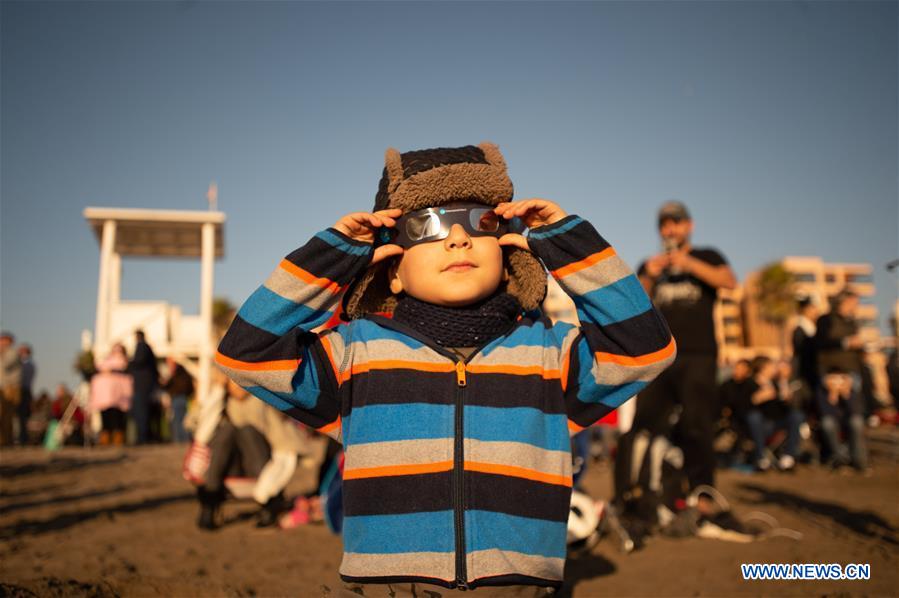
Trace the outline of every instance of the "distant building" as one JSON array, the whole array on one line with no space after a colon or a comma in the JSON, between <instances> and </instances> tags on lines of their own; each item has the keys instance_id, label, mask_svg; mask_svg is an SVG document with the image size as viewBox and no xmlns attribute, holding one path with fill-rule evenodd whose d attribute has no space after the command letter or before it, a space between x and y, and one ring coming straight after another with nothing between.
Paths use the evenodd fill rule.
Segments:
<instances>
[{"instance_id":1,"label":"distant building","mask_svg":"<svg viewBox=\"0 0 899 598\"><path fill-rule=\"evenodd\" d=\"M878 323L878 311L872 300L876 292L872 277L873 267L869 264L861 264L825 263L820 257L785 257L781 263L786 270L794 274L796 280L795 289L796 296L806 296L817 302L823 312L829 311L831 298L846 287L860 295L861 302L858 312L862 333L868 341L880 341L880 331ZM745 292L744 312L747 344L751 346L779 348L780 344L777 327L761 318L755 298L759 271L749 273L744 284ZM788 322L788 329L792 328L792 322Z\"/></svg>"}]
</instances>

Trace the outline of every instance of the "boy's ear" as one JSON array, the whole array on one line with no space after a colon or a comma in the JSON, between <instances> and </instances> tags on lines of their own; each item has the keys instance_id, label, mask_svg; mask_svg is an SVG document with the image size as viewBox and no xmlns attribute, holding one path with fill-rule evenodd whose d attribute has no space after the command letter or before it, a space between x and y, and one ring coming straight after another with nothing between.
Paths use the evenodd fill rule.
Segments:
<instances>
[{"instance_id":1,"label":"boy's ear","mask_svg":"<svg viewBox=\"0 0 899 598\"><path fill-rule=\"evenodd\" d=\"M506 263L503 267L502 282L508 282L510 278L508 266Z\"/></svg>"},{"instance_id":2,"label":"boy's ear","mask_svg":"<svg viewBox=\"0 0 899 598\"><path fill-rule=\"evenodd\" d=\"M388 269L388 278L390 291L395 295L399 294L404 290L402 281L400 279L398 272L400 261L399 259L393 259Z\"/></svg>"}]
</instances>

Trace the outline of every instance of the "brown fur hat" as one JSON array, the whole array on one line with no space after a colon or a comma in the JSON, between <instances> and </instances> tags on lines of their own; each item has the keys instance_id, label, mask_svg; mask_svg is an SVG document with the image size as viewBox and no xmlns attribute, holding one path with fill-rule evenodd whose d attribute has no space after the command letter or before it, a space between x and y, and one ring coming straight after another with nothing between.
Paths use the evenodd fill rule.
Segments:
<instances>
[{"instance_id":1,"label":"brown fur hat","mask_svg":"<svg viewBox=\"0 0 899 598\"><path fill-rule=\"evenodd\" d=\"M477 146L427 149L401 153L392 148L386 149L384 168L373 212L389 208L400 208L405 213L419 209L441 205L455 201L474 201L492 206L512 200L513 187L502 155L495 144L484 142ZM347 317L353 319L369 313L392 313L396 303L396 297L389 289L388 270L392 260L385 260L370 268L352 284L344 298L344 311ZM540 261L532 254L521 249L505 247L503 251L509 274L506 290L518 299L525 310L536 309L544 299L546 292L546 273Z\"/></svg>"}]
</instances>

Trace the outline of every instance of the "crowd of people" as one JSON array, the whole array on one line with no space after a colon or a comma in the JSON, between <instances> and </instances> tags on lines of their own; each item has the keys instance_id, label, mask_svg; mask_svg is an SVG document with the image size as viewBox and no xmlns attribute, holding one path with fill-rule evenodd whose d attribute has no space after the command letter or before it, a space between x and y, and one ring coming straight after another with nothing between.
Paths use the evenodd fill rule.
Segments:
<instances>
[{"instance_id":1,"label":"crowd of people","mask_svg":"<svg viewBox=\"0 0 899 598\"><path fill-rule=\"evenodd\" d=\"M817 304L809 298L803 298L797 303L798 321L792 333L793 358L777 360L764 356L738 362L734 367L732 377L720 387L720 405L723 425L732 432L735 439L732 457L739 463L744 439L751 444L749 464L763 471L776 464L779 469L788 471L797 465L802 439L813 441L807 456L812 460L818 460L835 468L850 466L863 473L868 465L864 429L871 402L866 401L863 382L865 367L861 357L864 341L859 335L855 317L860 298L850 290L844 290L833 298L830 312L819 316Z\"/></svg>"},{"instance_id":2,"label":"crowd of people","mask_svg":"<svg viewBox=\"0 0 899 598\"><path fill-rule=\"evenodd\" d=\"M52 398L43 390L35 398L32 391L36 370L30 345L23 343L16 346L14 334L4 331L0 337L0 354L2 358L2 410L0 414L0 440L3 446L38 444L54 446L60 442L71 444L122 445L169 441L183 443L191 440L184 425L188 403L194 394L194 382L190 374L172 356L165 360L165 375L161 377L157 358L142 332L135 332L135 349L130 359L123 344L117 342L104 356L95 356L89 349L80 354L74 366L83 380L73 391L65 384L58 384Z\"/></svg>"}]
</instances>

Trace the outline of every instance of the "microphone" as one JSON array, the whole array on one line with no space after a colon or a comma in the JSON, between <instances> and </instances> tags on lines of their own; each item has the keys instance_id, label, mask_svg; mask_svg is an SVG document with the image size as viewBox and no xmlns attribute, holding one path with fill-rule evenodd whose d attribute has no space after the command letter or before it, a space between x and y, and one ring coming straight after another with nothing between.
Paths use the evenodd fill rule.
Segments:
<instances>
[{"instance_id":1,"label":"microphone","mask_svg":"<svg viewBox=\"0 0 899 598\"><path fill-rule=\"evenodd\" d=\"M678 249L678 243L676 239L672 238L663 238L663 248L665 252L669 255ZM671 265L668 267L668 271L673 275L678 275L682 273L681 268Z\"/></svg>"}]
</instances>

